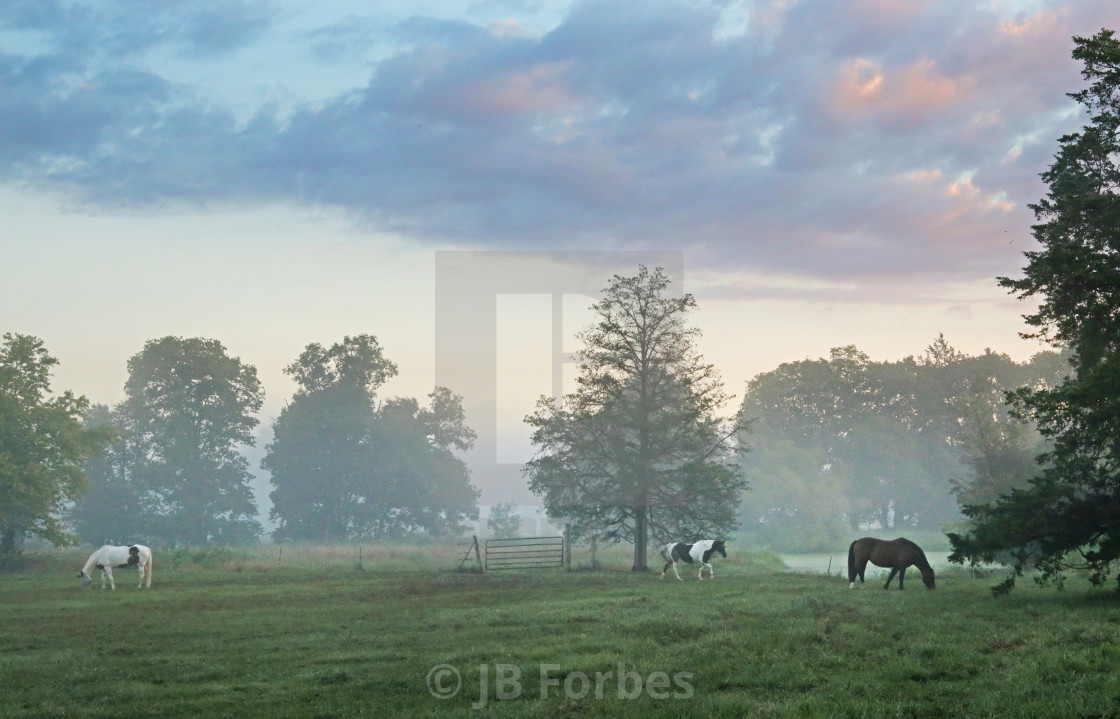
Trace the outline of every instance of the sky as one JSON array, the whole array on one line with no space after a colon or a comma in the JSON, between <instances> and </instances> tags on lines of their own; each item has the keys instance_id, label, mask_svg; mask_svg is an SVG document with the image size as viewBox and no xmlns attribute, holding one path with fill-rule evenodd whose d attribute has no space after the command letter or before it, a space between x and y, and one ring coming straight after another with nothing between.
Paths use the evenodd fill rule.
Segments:
<instances>
[{"instance_id":1,"label":"sky","mask_svg":"<svg viewBox=\"0 0 1120 719\"><path fill-rule=\"evenodd\" d=\"M148 340L168 335L213 337L258 371L267 393L260 440L295 388L282 371L310 341L329 345L347 335L373 333L401 370L382 395L425 397L438 378L437 256L495 257L491 273L551 273L544 265L575 265L602 288L610 258L680 257L676 288L696 296L701 353L716 366L738 403L749 379L784 362L826 356L833 347L855 345L879 362L920 354L939 334L968 355L991 349L1025 361L1041 347L1019 337L1030 304L1005 293L995 278L1019 275L1032 248L1030 204L1045 196L1041 180L1061 137L1087 121L1067 94L1084 86L1071 39L1120 26L1120 5L1113 0L605 0L379 0L180 0L79 1L5 0L0 10L0 331L36 335L60 361L53 382L104 404L122 399L127 360ZM474 406L491 406L496 418L467 417L495 436L470 458L485 503L532 500L516 479L490 477L491 464L514 466L532 455L522 419L539 395L552 392L553 287L500 292L493 308L498 364L477 369L498 377L496 397L480 404L469 380L451 388ZM563 292L562 344L571 353L593 296ZM505 266L512 250L533 261Z\"/></svg>"}]
</instances>

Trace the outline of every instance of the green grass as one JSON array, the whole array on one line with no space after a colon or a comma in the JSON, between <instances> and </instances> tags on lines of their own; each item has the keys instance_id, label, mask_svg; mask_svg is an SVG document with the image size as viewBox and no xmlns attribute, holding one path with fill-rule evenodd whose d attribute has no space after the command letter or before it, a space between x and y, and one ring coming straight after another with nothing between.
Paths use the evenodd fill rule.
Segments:
<instances>
[{"instance_id":1,"label":"green grass","mask_svg":"<svg viewBox=\"0 0 1120 719\"><path fill-rule=\"evenodd\" d=\"M965 572L942 573L932 593L913 578L906 592L883 591L877 581L853 592L841 578L780 572L771 556L736 553L716 560L717 580L675 582L629 572L625 551L600 552L603 571L453 572L466 547L393 545L361 548L335 548L280 547L182 556L156 551L153 590L136 590L136 573L119 571L117 591L79 591L76 574L85 557L79 552L36 554L20 573L0 575L0 717L294 717L379 716L620 717L705 716L750 717L1120 717L1120 606L1112 594L1071 581L1065 592L1036 589L1027 581L1007 599L991 599L992 577L973 579ZM438 664L448 664L462 675L462 689L451 699L433 698L424 678ZM520 672L520 695L497 700L496 673ZM649 696L648 678L659 671L667 677L666 699ZM628 675L622 691L634 692L634 675L644 682L637 698L619 696L619 663ZM482 671L488 676L486 710L477 709ZM541 665L555 685L541 699ZM563 682L580 691L587 676L587 696L566 696Z\"/></svg>"}]
</instances>

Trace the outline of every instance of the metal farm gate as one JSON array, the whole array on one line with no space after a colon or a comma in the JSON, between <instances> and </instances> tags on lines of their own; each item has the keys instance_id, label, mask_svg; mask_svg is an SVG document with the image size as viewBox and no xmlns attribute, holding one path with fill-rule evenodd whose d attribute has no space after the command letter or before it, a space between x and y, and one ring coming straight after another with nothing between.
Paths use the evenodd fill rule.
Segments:
<instances>
[{"instance_id":1,"label":"metal farm gate","mask_svg":"<svg viewBox=\"0 0 1120 719\"><path fill-rule=\"evenodd\" d=\"M488 539L485 544L485 571L505 569L550 568L561 568L565 566L566 555L565 548L565 539L562 535L561 536L538 537L503 539Z\"/></svg>"}]
</instances>

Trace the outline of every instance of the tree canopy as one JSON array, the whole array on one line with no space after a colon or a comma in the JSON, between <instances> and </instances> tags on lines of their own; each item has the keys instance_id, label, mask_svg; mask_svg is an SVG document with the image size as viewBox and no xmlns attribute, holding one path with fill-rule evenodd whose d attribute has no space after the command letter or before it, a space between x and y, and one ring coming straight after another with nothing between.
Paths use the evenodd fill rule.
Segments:
<instances>
[{"instance_id":1,"label":"tree canopy","mask_svg":"<svg viewBox=\"0 0 1120 719\"><path fill-rule=\"evenodd\" d=\"M81 420L89 408L89 401L68 391L53 396L50 387L51 369L59 362L47 352L42 341L32 336L7 333L0 344L0 564L12 559L24 535L38 536L58 547L76 543L76 537L69 534L60 519L61 511L86 489L87 483L83 470L85 461L96 454L111 435L105 428L86 428Z\"/></svg>"},{"instance_id":2,"label":"tree canopy","mask_svg":"<svg viewBox=\"0 0 1120 719\"><path fill-rule=\"evenodd\" d=\"M1027 264L1022 278L1000 278L1000 284L1020 298L1038 301L1038 310L1024 316L1033 330L1029 335L1068 349L1073 372L1055 387L1023 387L1011 395L1016 414L1033 420L1053 447L1041 455L1038 470L1027 486L1005 493L993 502L968 505L964 510L973 522L970 531L950 537L956 562L1011 557L1013 574L994 590L998 593L1008 591L1025 568L1033 564L1042 570L1041 579L1061 581L1065 569L1083 566L1096 584L1103 583L1120 555L1120 393L1120 234L1120 44L1110 29L1089 37L1075 37L1073 57L1084 64L1082 74L1089 87L1071 94L1090 118L1081 131L1061 137L1055 160L1042 176L1049 188L1045 198L1031 206L1037 221L1031 230L1042 249L1025 253Z\"/></svg>"},{"instance_id":3,"label":"tree canopy","mask_svg":"<svg viewBox=\"0 0 1120 719\"><path fill-rule=\"evenodd\" d=\"M715 413L729 400L716 370L696 352L695 341L700 331L687 325L687 314L696 306L692 295L669 296L669 281L661 268L651 271L643 265L633 277L613 276L601 299L591 307L598 321L577 336L583 343L576 391L559 398L541 397L533 414L527 417L538 453L524 468L531 490L541 498L549 517L571 523L573 537L593 537L610 541L628 540L634 543L633 571L646 570L648 539L683 541L724 535L735 525L735 509L746 485L734 460L739 419L724 420Z\"/></svg>"},{"instance_id":4,"label":"tree canopy","mask_svg":"<svg viewBox=\"0 0 1120 719\"><path fill-rule=\"evenodd\" d=\"M91 407L85 418L86 426L93 428L103 428L113 434L113 441L108 444L103 452L86 463L85 470L89 484L88 489L70 511L69 519L84 542L97 546L104 544L121 544L140 541L153 542L159 539L157 496L149 490L144 481L145 457L141 455L135 425L119 406L114 408L99 404Z\"/></svg>"},{"instance_id":5,"label":"tree canopy","mask_svg":"<svg viewBox=\"0 0 1120 719\"><path fill-rule=\"evenodd\" d=\"M752 420L749 453L742 458L753 490L742 508L743 532L758 544L816 552L843 543L854 532L873 527L901 532L907 529L939 530L943 524L961 519L956 501L992 496L1011 487L1023 485L1032 472L1041 441L1032 424L1012 418L1005 404L1005 392L1023 385L1050 386L1062 364L1056 353L1042 353L1022 365L994 352L966 357L940 336L922 354L893 362L876 362L853 346L832 349L829 357L788 363L755 377L749 384L741 411Z\"/></svg>"},{"instance_id":6,"label":"tree canopy","mask_svg":"<svg viewBox=\"0 0 1120 719\"><path fill-rule=\"evenodd\" d=\"M398 370L384 355L375 336L358 334L326 349L313 343L285 370L300 387L274 423L274 438L261 465L272 474L272 517L278 521L275 537L326 541L399 536L410 533L446 534L462 530L464 521L477 515L478 490L470 484L468 467L453 451L471 448L476 434L466 425L461 399L443 386L434 389L425 408L412 398L392 398L379 403L375 394Z\"/></svg>"},{"instance_id":7,"label":"tree canopy","mask_svg":"<svg viewBox=\"0 0 1120 719\"><path fill-rule=\"evenodd\" d=\"M260 533L256 504L249 486L248 460L239 452L239 446L252 445L264 394L254 368L229 355L219 340L167 336L146 342L142 350L129 359L125 400L112 410L101 407L91 415L91 425L113 427L118 437L104 457L88 465L93 490L74 509L74 519L86 541L160 541L170 543L245 543L255 541Z\"/></svg>"},{"instance_id":8,"label":"tree canopy","mask_svg":"<svg viewBox=\"0 0 1120 719\"><path fill-rule=\"evenodd\" d=\"M491 506L487 522L488 537L498 539L515 538L519 536L522 522L516 503L510 502L500 502Z\"/></svg>"}]
</instances>

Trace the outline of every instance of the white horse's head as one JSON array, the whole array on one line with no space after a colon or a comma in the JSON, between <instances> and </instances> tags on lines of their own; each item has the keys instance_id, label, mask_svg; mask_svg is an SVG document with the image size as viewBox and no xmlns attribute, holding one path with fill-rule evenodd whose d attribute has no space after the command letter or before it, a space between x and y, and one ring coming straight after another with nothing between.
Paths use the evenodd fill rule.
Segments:
<instances>
[{"instance_id":1,"label":"white horse's head","mask_svg":"<svg viewBox=\"0 0 1120 719\"><path fill-rule=\"evenodd\" d=\"M89 590L90 586L92 582L92 578L83 572L80 572L79 575L80 584L82 589Z\"/></svg>"}]
</instances>

